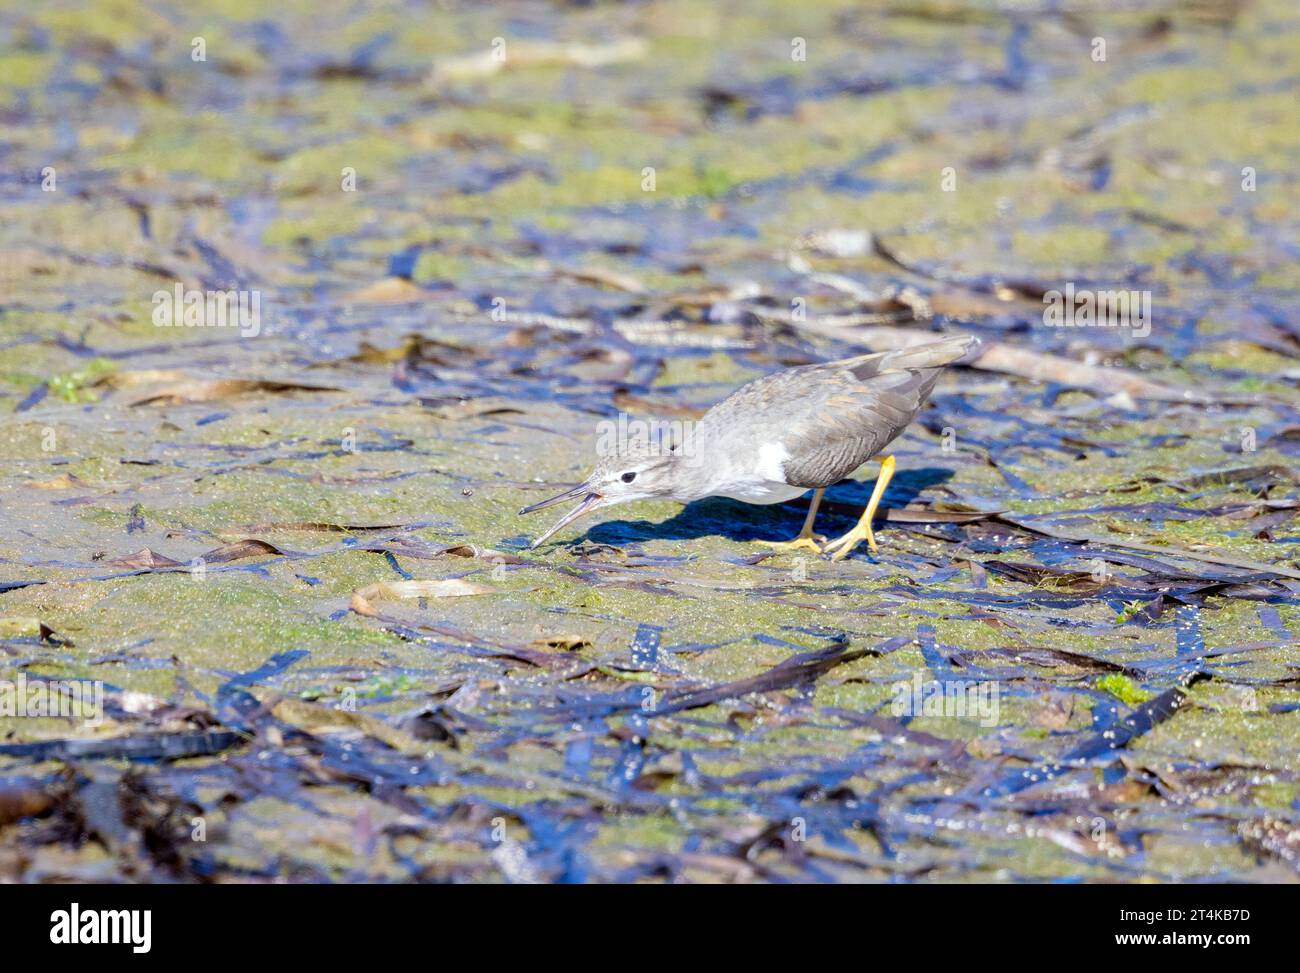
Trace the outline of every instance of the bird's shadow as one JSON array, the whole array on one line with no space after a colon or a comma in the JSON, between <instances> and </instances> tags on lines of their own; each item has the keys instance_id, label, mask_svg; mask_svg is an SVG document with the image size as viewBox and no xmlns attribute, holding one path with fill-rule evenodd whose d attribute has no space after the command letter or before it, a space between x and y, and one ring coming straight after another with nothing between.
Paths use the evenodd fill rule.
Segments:
<instances>
[{"instance_id":1,"label":"bird's shadow","mask_svg":"<svg viewBox=\"0 0 1300 973\"><path fill-rule=\"evenodd\" d=\"M783 504L755 505L723 498L709 498L688 504L676 515L658 524L643 520L611 520L592 526L585 535L585 540L595 543L618 546L655 539L666 540L686 540L717 536L738 542L785 539L799 533L811 493ZM842 524L841 532L851 526L869 501L875 480L845 480L828 489L824 500L855 508L849 517L822 507L817 516L816 529L819 533L834 534L827 525ZM880 504L880 509L903 507L928 488L948 481L954 475L950 469L922 468L895 473Z\"/></svg>"}]
</instances>

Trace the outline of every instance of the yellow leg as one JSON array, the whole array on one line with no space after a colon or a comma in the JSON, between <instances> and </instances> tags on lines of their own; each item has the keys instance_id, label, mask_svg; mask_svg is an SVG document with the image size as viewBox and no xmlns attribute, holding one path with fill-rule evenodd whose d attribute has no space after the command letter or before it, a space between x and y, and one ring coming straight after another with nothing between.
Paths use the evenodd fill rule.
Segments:
<instances>
[{"instance_id":1,"label":"yellow leg","mask_svg":"<svg viewBox=\"0 0 1300 973\"><path fill-rule=\"evenodd\" d=\"M883 457L880 471L867 507L857 525L846 534L826 545L824 552L833 554L833 560L840 560L847 556L864 538L874 554L878 551L871 524L880 501L894 472L896 462L892 456Z\"/></svg>"},{"instance_id":2,"label":"yellow leg","mask_svg":"<svg viewBox=\"0 0 1300 973\"><path fill-rule=\"evenodd\" d=\"M806 549L817 554L821 554L822 550L817 541L826 539L820 535L813 534L812 529L816 513L825 489L817 489L814 493L802 530L796 538L790 541L761 541L759 542L780 550L789 550Z\"/></svg>"}]
</instances>

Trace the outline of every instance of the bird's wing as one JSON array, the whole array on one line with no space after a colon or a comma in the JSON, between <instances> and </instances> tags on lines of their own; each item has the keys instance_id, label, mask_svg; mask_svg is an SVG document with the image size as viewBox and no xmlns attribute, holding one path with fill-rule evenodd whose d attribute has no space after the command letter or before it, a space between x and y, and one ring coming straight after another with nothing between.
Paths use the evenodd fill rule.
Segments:
<instances>
[{"instance_id":1,"label":"bird's wing","mask_svg":"<svg viewBox=\"0 0 1300 973\"><path fill-rule=\"evenodd\" d=\"M744 387L724 404L735 427L752 428L754 438L780 442L788 455L782 466L788 484L813 488L829 486L853 472L899 435L914 418L935 384L943 366L963 357L975 344L974 338L963 336L898 350L802 367L768 376ZM765 423L749 425L744 416L765 416Z\"/></svg>"}]
</instances>

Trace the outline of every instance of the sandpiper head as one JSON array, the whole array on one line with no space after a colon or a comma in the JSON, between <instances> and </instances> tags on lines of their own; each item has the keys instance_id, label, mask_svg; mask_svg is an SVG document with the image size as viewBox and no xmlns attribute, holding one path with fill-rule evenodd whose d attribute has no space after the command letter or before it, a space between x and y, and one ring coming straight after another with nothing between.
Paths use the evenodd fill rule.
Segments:
<instances>
[{"instance_id":1,"label":"sandpiper head","mask_svg":"<svg viewBox=\"0 0 1300 973\"><path fill-rule=\"evenodd\" d=\"M525 514L571 500L579 503L530 546L537 547L562 528L597 508L635 500L672 497L675 491L678 456L673 450L658 445L635 442L613 455L602 457L587 478L578 486L548 499L521 509L519 514Z\"/></svg>"}]
</instances>

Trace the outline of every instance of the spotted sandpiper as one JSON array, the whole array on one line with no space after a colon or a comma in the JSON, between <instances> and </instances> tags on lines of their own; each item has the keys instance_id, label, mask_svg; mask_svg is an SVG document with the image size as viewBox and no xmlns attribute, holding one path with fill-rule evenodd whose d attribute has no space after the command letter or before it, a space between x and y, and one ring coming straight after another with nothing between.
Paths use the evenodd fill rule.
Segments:
<instances>
[{"instance_id":1,"label":"spotted sandpiper","mask_svg":"<svg viewBox=\"0 0 1300 973\"><path fill-rule=\"evenodd\" d=\"M877 549L871 522L896 466L893 456L884 456L870 500L859 522L841 537L822 546L811 528L825 489L848 476L899 436L919 411L945 366L964 357L979 343L973 336L955 336L902 349L794 368L757 378L709 410L681 441L653 443L637 441L600 460L583 484L520 511L522 515L570 500L580 502L531 545L535 548L562 528L595 509L635 500L667 497L684 503L716 495L758 505L784 502L814 490L802 531L792 541L762 542L783 549L805 549L841 560L865 539L874 553Z\"/></svg>"}]
</instances>

